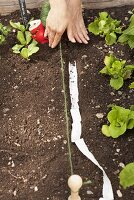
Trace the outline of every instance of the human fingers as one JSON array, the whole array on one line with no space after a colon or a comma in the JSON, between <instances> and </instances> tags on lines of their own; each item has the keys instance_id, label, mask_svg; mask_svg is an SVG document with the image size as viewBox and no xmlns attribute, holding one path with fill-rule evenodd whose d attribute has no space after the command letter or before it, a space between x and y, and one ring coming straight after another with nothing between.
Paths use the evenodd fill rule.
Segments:
<instances>
[{"instance_id":1,"label":"human fingers","mask_svg":"<svg viewBox=\"0 0 134 200\"><path fill-rule=\"evenodd\" d=\"M89 39L88 32L84 24L84 21L83 24L80 25L81 33L82 31L83 35L88 42Z\"/></svg>"},{"instance_id":2,"label":"human fingers","mask_svg":"<svg viewBox=\"0 0 134 200\"><path fill-rule=\"evenodd\" d=\"M60 41L61 39L62 34L60 33L56 33L54 37L53 41L51 45L51 48L55 48Z\"/></svg>"},{"instance_id":3,"label":"human fingers","mask_svg":"<svg viewBox=\"0 0 134 200\"><path fill-rule=\"evenodd\" d=\"M49 47L51 47L53 42L54 42L54 37L55 39L56 32L51 30L48 35L49 43Z\"/></svg>"},{"instance_id":4,"label":"human fingers","mask_svg":"<svg viewBox=\"0 0 134 200\"><path fill-rule=\"evenodd\" d=\"M79 37L79 39L83 42L81 43L88 44L88 42L83 33L82 30L79 30L77 33L77 34Z\"/></svg>"},{"instance_id":5,"label":"human fingers","mask_svg":"<svg viewBox=\"0 0 134 200\"><path fill-rule=\"evenodd\" d=\"M75 40L80 43L82 43L82 41L80 37L79 36L78 32L76 31L74 34Z\"/></svg>"},{"instance_id":6,"label":"human fingers","mask_svg":"<svg viewBox=\"0 0 134 200\"><path fill-rule=\"evenodd\" d=\"M72 31L71 28L68 27L67 30L67 34L69 41L73 42L71 43L76 43L76 40L75 39Z\"/></svg>"}]
</instances>

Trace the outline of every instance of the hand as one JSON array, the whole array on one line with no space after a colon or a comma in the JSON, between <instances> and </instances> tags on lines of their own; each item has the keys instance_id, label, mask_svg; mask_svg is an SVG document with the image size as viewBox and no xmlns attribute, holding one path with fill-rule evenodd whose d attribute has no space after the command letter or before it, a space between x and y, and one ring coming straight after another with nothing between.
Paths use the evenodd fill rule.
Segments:
<instances>
[{"instance_id":1,"label":"hand","mask_svg":"<svg viewBox=\"0 0 134 200\"><path fill-rule=\"evenodd\" d=\"M67 33L68 37L71 42L75 43L76 41L80 43L84 43L87 44L89 39L87 30L86 29L83 18L82 14L81 1L82 0L67 0L68 4L69 18L68 26L67 29Z\"/></svg>"},{"instance_id":2,"label":"hand","mask_svg":"<svg viewBox=\"0 0 134 200\"><path fill-rule=\"evenodd\" d=\"M46 20L46 28L44 36L48 36L49 42L49 46L52 48L56 47L60 40L61 40L61 36L62 36L64 32L67 27L68 22L67 5L65 0L51 0L50 3L51 8L49 12L48 16Z\"/></svg>"}]
</instances>

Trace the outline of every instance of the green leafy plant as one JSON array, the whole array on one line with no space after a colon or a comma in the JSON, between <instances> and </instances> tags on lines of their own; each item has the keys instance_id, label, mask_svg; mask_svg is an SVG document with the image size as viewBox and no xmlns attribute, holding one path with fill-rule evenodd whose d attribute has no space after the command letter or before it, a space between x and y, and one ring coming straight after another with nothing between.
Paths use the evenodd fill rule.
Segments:
<instances>
[{"instance_id":1,"label":"green leafy plant","mask_svg":"<svg viewBox=\"0 0 134 200\"><path fill-rule=\"evenodd\" d=\"M123 168L119 175L120 183L123 187L125 190L127 187L134 186L134 162L127 164L124 169Z\"/></svg>"},{"instance_id":2,"label":"green leafy plant","mask_svg":"<svg viewBox=\"0 0 134 200\"><path fill-rule=\"evenodd\" d=\"M134 82L132 82L129 87L130 89L134 89Z\"/></svg>"},{"instance_id":3,"label":"green leafy plant","mask_svg":"<svg viewBox=\"0 0 134 200\"><path fill-rule=\"evenodd\" d=\"M6 40L6 38L11 30L12 29L8 26L4 26L1 22L0 24L0 45L4 43Z\"/></svg>"},{"instance_id":4,"label":"green leafy plant","mask_svg":"<svg viewBox=\"0 0 134 200\"><path fill-rule=\"evenodd\" d=\"M41 20L43 25L46 26L46 19L48 15L50 8L50 3L48 2L44 2L42 6L40 17Z\"/></svg>"},{"instance_id":5,"label":"green leafy plant","mask_svg":"<svg viewBox=\"0 0 134 200\"><path fill-rule=\"evenodd\" d=\"M106 44L109 45L114 45L112 44L116 43L117 39L117 34L121 34L122 32L120 25L120 22L122 21L119 21L110 17L110 15L106 12L100 12L98 17L95 18L94 22L93 22L88 25L88 29L90 33L91 32L95 35L100 35L101 37L105 37Z\"/></svg>"},{"instance_id":6,"label":"green leafy plant","mask_svg":"<svg viewBox=\"0 0 134 200\"><path fill-rule=\"evenodd\" d=\"M119 37L118 42L122 43L123 44L128 44L131 49L133 49L134 47L134 14L133 14L130 19L130 23L127 29L123 31L122 35Z\"/></svg>"},{"instance_id":7,"label":"green leafy plant","mask_svg":"<svg viewBox=\"0 0 134 200\"><path fill-rule=\"evenodd\" d=\"M110 83L111 87L112 87L116 90L120 89L123 85L124 84L124 80L129 79L127 78L131 78L131 76L134 70L134 65L125 65L126 61L124 60L120 60L113 55L111 54L110 56L106 56L104 60L105 67L101 70L100 71L101 74L105 74L111 76Z\"/></svg>"},{"instance_id":8,"label":"green leafy plant","mask_svg":"<svg viewBox=\"0 0 134 200\"><path fill-rule=\"evenodd\" d=\"M130 109L126 109L122 107L114 105L112 105L112 110L108 113L107 117L110 124L111 125L103 125L102 128L102 132L105 136L114 138L118 138L121 135L125 133L127 129L133 129L134 127L134 108L132 105Z\"/></svg>"},{"instance_id":9,"label":"green leafy plant","mask_svg":"<svg viewBox=\"0 0 134 200\"><path fill-rule=\"evenodd\" d=\"M32 36L31 34L28 30L28 27L25 28L25 26L21 24L19 23L21 22L14 23L11 21L10 20L10 24L13 28L17 29L17 39L19 42L19 44L14 45L12 48L13 52L17 54L19 54L24 58L29 60L31 58L28 58L34 54L34 53L38 52L39 48L38 46L37 48L37 44L38 44L33 38L32 40Z\"/></svg>"}]
</instances>

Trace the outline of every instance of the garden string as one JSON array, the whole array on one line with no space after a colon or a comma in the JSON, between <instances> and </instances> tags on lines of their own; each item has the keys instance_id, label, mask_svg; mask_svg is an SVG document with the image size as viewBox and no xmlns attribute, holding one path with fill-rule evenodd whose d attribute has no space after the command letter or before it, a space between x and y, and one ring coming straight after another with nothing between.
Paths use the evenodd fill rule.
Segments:
<instances>
[{"instance_id":1,"label":"garden string","mask_svg":"<svg viewBox=\"0 0 134 200\"><path fill-rule=\"evenodd\" d=\"M67 101L66 86L65 82L64 67L64 63L62 49L62 45L60 41L60 60L61 64L62 80L63 93L64 97L64 109L66 124L66 131L67 139L68 147L69 159L70 167L71 175L75 174L74 173L73 171L75 170L73 170L72 157L71 148L70 135L69 122L68 110ZM89 180L84 182L83 181L83 185L86 185L91 184L91 181Z\"/></svg>"},{"instance_id":2,"label":"garden string","mask_svg":"<svg viewBox=\"0 0 134 200\"><path fill-rule=\"evenodd\" d=\"M73 167L72 160L71 147L70 136L69 121L68 110L67 105L67 101L66 86L65 82L64 67L64 63L62 51L62 46L60 41L60 59L61 65L62 81L63 92L64 98L64 111L66 124L66 128L67 142L68 147L69 161L70 165L71 175L73 175Z\"/></svg>"}]
</instances>

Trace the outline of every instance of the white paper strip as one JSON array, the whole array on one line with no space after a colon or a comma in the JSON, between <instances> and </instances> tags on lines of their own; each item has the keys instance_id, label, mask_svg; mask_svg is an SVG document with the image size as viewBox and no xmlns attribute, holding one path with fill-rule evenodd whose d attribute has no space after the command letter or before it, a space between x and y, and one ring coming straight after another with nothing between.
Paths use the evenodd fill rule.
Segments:
<instances>
[{"instance_id":1,"label":"white paper strip","mask_svg":"<svg viewBox=\"0 0 134 200\"><path fill-rule=\"evenodd\" d=\"M71 106L71 114L73 123L72 124L71 141L75 143L79 150L89 159L102 170L103 174L103 191L102 193L103 197L98 200L114 200L114 197L111 183L103 168L102 168L98 162L95 158L93 154L89 151L87 146L85 143L83 138L81 138L82 129L81 126L81 117L79 109L78 100L79 102L78 94L79 96L78 87L76 62L74 62L74 64L69 63L69 86L70 90Z\"/></svg>"}]
</instances>

